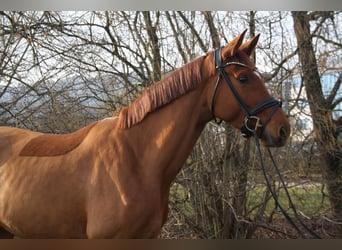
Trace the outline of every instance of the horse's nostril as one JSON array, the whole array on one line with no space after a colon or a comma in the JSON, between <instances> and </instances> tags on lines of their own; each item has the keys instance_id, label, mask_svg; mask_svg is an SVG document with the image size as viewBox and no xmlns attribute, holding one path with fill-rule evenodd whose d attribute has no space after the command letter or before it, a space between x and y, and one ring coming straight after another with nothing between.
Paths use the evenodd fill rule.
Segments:
<instances>
[{"instance_id":1,"label":"horse's nostril","mask_svg":"<svg viewBox=\"0 0 342 250\"><path fill-rule=\"evenodd\" d=\"M281 139L286 139L287 137L287 132L284 126L281 126L280 130L279 131L279 135Z\"/></svg>"}]
</instances>

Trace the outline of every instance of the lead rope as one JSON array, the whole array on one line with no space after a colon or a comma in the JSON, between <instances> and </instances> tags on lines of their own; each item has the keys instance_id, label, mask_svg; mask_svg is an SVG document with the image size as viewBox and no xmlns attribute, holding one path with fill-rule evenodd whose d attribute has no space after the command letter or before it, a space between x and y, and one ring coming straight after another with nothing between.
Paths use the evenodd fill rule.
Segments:
<instances>
[{"instance_id":1,"label":"lead rope","mask_svg":"<svg viewBox=\"0 0 342 250\"><path fill-rule=\"evenodd\" d=\"M307 238L295 223L279 202L277 194L273 191L268 177L266 173L265 165L263 160L262 155L259 138L258 137L255 130L253 133L255 140L261 164L262 170L266 183L267 187L271 194L277 206L288 221L296 230L300 235L303 238ZM276 171L281 183L284 188L285 192L291 208L293 211L296 218L308 233L309 233L314 237L318 239L321 239L321 237L313 231L301 220L293 203L287 188L285 184L281 174L273 157L269 148L268 147L268 152L272 162L273 166Z\"/></svg>"}]
</instances>

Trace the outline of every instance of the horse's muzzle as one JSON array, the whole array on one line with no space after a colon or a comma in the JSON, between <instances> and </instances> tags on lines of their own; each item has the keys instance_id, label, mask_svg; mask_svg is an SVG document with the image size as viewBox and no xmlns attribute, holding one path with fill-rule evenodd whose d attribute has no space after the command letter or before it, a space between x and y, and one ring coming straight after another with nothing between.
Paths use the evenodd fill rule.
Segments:
<instances>
[{"instance_id":1,"label":"horse's muzzle","mask_svg":"<svg viewBox=\"0 0 342 250\"><path fill-rule=\"evenodd\" d=\"M265 129L264 133L262 135L261 140L263 145L267 147L280 147L284 146L289 136L290 132L288 128L284 125L281 125L276 133L272 134L269 130Z\"/></svg>"}]
</instances>

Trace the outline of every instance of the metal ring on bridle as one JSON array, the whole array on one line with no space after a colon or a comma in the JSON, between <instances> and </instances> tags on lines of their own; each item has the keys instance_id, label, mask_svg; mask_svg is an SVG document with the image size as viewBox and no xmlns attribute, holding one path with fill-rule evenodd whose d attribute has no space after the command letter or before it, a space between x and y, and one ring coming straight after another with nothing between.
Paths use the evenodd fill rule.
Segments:
<instances>
[{"instance_id":1,"label":"metal ring on bridle","mask_svg":"<svg viewBox=\"0 0 342 250\"><path fill-rule=\"evenodd\" d=\"M263 123L262 125L260 118L256 116L251 116L249 117L245 117L245 120L244 125L247 130L254 133L255 132L256 132L258 128L262 128L263 127ZM248 122L252 119L254 119L256 121L254 127L255 128L250 128Z\"/></svg>"}]
</instances>

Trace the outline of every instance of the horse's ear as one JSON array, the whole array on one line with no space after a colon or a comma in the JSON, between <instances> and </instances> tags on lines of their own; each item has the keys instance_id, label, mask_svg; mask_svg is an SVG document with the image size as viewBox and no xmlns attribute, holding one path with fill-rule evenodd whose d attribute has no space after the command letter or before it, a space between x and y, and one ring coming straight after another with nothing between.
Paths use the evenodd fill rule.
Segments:
<instances>
[{"instance_id":1,"label":"horse's ear","mask_svg":"<svg viewBox=\"0 0 342 250\"><path fill-rule=\"evenodd\" d=\"M244 51L248 56L252 56L251 55L253 52L258 42L260 34L258 34L258 35L248 41L244 43L240 46L240 50Z\"/></svg>"},{"instance_id":2,"label":"horse's ear","mask_svg":"<svg viewBox=\"0 0 342 250\"><path fill-rule=\"evenodd\" d=\"M247 30L247 28L245 31L235 38L227 45L223 48L222 49L222 55L223 61L225 61L229 58L234 57L237 51L241 45L245 34Z\"/></svg>"}]
</instances>

